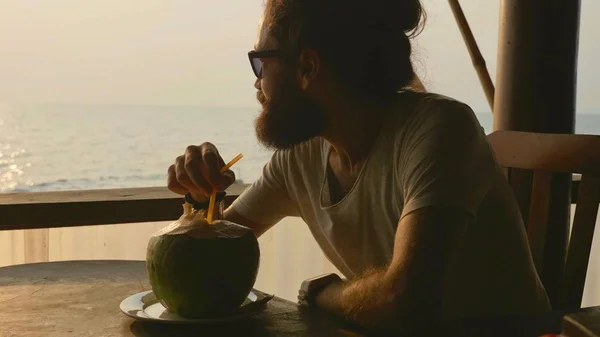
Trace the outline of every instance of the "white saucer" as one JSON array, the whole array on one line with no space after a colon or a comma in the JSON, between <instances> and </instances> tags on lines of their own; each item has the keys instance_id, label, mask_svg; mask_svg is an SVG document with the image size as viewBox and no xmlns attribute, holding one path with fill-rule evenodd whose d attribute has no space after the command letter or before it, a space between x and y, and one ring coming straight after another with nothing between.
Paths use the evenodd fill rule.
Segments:
<instances>
[{"instance_id":1,"label":"white saucer","mask_svg":"<svg viewBox=\"0 0 600 337\"><path fill-rule=\"evenodd\" d=\"M124 299L120 304L120 308L123 313L128 316L138 320L172 323L195 324L224 322L231 321L251 316L257 314L265 309L265 304L272 299L275 295L270 295L257 290L253 289L238 310L233 315L215 318L199 319L190 319L181 317L168 311L157 299L151 290L135 294Z\"/></svg>"}]
</instances>

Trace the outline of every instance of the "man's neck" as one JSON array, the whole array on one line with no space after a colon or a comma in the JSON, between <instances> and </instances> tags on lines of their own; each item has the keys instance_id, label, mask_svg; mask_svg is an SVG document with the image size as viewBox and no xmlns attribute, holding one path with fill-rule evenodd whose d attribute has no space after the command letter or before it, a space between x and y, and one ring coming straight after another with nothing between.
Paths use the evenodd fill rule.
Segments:
<instances>
[{"instance_id":1,"label":"man's neck","mask_svg":"<svg viewBox=\"0 0 600 337\"><path fill-rule=\"evenodd\" d=\"M344 101L339 103L339 101L327 106L327 126L322 135L333 147L342 167L349 169L361 164L368 156L383 124L385 116L390 114L393 107L393 102L385 104L379 104L371 102Z\"/></svg>"}]
</instances>

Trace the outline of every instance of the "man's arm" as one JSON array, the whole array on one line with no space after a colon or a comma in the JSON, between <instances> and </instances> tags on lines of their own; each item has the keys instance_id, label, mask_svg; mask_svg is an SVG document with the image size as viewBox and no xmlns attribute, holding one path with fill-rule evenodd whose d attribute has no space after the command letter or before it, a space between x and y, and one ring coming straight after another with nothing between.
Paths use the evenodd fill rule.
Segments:
<instances>
[{"instance_id":1,"label":"man's arm","mask_svg":"<svg viewBox=\"0 0 600 337\"><path fill-rule=\"evenodd\" d=\"M470 216L462 209L445 206L432 206L421 208L408 214L400 220L396 233L392 260L387 267L372 271L355 280L333 283L320 292L316 298L317 306L329 312L349 320L363 327L388 330L402 330L402 323L417 319L422 322L424 318L438 318L441 310L443 287L448 265L457 246Z\"/></svg>"},{"instance_id":2,"label":"man's arm","mask_svg":"<svg viewBox=\"0 0 600 337\"><path fill-rule=\"evenodd\" d=\"M257 238L263 234L269 229L275 225L273 224L265 224L257 223L246 218L236 212L232 207L228 207L224 212L223 216L225 220L229 221L248 227L252 229Z\"/></svg>"},{"instance_id":3,"label":"man's arm","mask_svg":"<svg viewBox=\"0 0 600 337\"><path fill-rule=\"evenodd\" d=\"M444 283L452 256L460 242L465 228L476 214L478 206L488 192L496 172L496 167L490 147L472 110L466 105L447 100L431 100L423 107L428 113L419 113L420 119L415 121L415 136L407 140L399 154L398 187L403 193L403 211L395 234L393 255L388 265L349 282L339 282L328 287L317 295L316 304L329 311L345 317L363 326L388 328L399 327L394 321L400 319L407 323L414 317L419 322L440 318Z\"/></svg>"},{"instance_id":4,"label":"man's arm","mask_svg":"<svg viewBox=\"0 0 600 337\"><path fill-rule=\"evenodd\" d=\"M294 160L290 158L289 151L275 151L271 158L263 168L261 176L243 191L239 197L224 211L224 219L252 228L257 238L284 218L290 216L299 216L297 205L292 199L285 181L285 176L288 171L287 166Z\"/></svg>"},{"instance_id":5,"label":"man's arm","mask_svg":"<svg viewBox=\"0 0 600 337\"><path fill-rule=\"evenodd\" d=\"M286 166L291 162L287 151L276 151L272 156L270 161L263 167L263 174L252 184L224 211L223 218L228 220L251 228L257 237L261 235L284 217L297 215L298 211L287 190L284 181ZM192 200L188 202L203 204L208 202L209 196L214 188L224 189L236 181L234 173L230 170L220 174L220 169L225 165L223 159L214 145L210 143L204 143L199 146L189 145L183 155L177 157L174 164L168 168L167 188L180 195L185 195L188 201L188 193Z\"/></svg>"}]
</instances>

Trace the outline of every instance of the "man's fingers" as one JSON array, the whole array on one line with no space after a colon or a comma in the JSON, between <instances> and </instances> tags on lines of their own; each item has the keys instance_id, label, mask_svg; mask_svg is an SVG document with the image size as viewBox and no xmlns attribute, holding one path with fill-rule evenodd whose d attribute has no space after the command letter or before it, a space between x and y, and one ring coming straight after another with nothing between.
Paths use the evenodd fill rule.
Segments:
<instances>
[{"instance_id":1,"label":"man's fingers","mask_svg":"<svg viewBox=\"0 0 600 337\"><path fill-rule=\"evenodd\" d=\"M179 184L186 188L188 191L193 192L204 194L211 193L206 191L201 185L195 183L190 177L186 169L186 164L184 156L179 156L176 161L175 168L176 178Z\"/></svg>"},{"instance_id":2,"label":"man's fingers","mask_svg":"<svg viewBox=\"0 0 600 337\"><path fill-rule=\"evenodd\" d=\"M210 143L205 143L199 146L188 146L183 156L179 156L174 163L169 169L168 183L169 189L179 194L184 194L188 192L208 196L215 189L222 191L235 182L235 174L230 169L221 174L220 170L225 164L223 159L214 145Z\"/></svg>"},{"instance_id":3,"label":"man's fingers","mask_svg":"<svg viewBox=\"0 0 600 337\"><path fill-rule=\"evenodd\" d=\"M297 297L298 301L298 304L304 306L308 306L307 295L306 297L306 292L300 290Z\"/></svg>"},{"instance_id":4,"label":"man's fingers","mask_svg":"<svg viewBox=\"0 0 600 337\"><path fill-rule=\"evenodd\" d=\"M207 177L210 183L218 189L223 190L233 183L235 180L235 176L233 172L229 170L225 173L221 173L221 169L226 165L223 159L214 145L210 143L205 143L201 146L202 152L202 156L204 164L204 168L206 171Z\"/></svg>"},{"instance_id":5,"label":"man's fingers","mask_svg":"<svg viewBox=\"0 0 600 337\"><path fill-rule=\"evenodd\" d=\"M212 186L218 187L222 187L227 181L227 179L223 179L223 175L219 172L224 165L222 160L215 146L209 143L205 143L201 146L202 154L202 160L204 164L204 168L208 179Z\"/></svg>"},{"instance_id":6,"label":"man's fingers","mask_svg":"<svg viewBox=\"0 0 600 337\"><path fill-rule=\"evenodd\" d=\"M228 171L224 172L222 176L223 176L224 184L222 185L227 186L228 186L234 183L236 179L235 173L231 170L226 170Z\"/></svg>"},{"instance_id":7,"label":"man's fingers","mask_svg":"<svg viewBox=\"0 0 600 337\"><path fill-rule=\"evenodd\" d=\"M212 185L208 182L204 168L205 164L203 162L201 154L201 148L197 146L188 146L184 155L185 159L184 164L185 170L188 176L197 188L207 195L211 193L213 189Z\"/></svg>"},{"instance_id":8,"label":"man's fingers","mask_svg":"<svg viewBox=\"0 0 600 337\"><path fill-rule=\"evenodd\" d=\"M186 188L177 181L177 178L175 169L175 165L171 165L168 169L168 173L167 186L169 190L173 192L181 195L185 195L188 191L188 189Z\"/></svg>"},{"instance_id":9,"label":"man's fingers","mask_svg":"<svg viewBox=\"0 0 600 337\"><path fill-rule=\"evenodd\" d=\"M175 170L175 176L178 183L189 191L196 191L197 189L195 185L193 183L188 177L184 167L184 156L180 156L176 158L174 170Z\"/></svg>"}]
</instances>

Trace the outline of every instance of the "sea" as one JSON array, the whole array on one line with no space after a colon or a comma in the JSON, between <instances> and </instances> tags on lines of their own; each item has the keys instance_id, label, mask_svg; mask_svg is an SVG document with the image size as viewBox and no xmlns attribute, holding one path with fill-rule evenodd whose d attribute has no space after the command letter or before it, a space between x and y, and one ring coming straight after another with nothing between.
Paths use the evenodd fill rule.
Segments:
<instances>
[{"instance_id":1,"label":"sea","mask_svg":"<svg viewBox=\"0 0 600 337\"><path fill-rule=\"evenodd\" d=\"M241 152L245 157L232 168L240 182L250 183L258 177L272 153L256 142L253 123L259 111L258 107L237 108L233 107L57 104L1 104L0 109L0 193L166 186L167 169L188 145L197 145L208 141L216 145L226 162ZM575 132L587 134L600 134L600 114L578 114ZM483 112L477 115L482 126L488 134L492 129L492 114Z\"/></svg>"}]
</instances>

